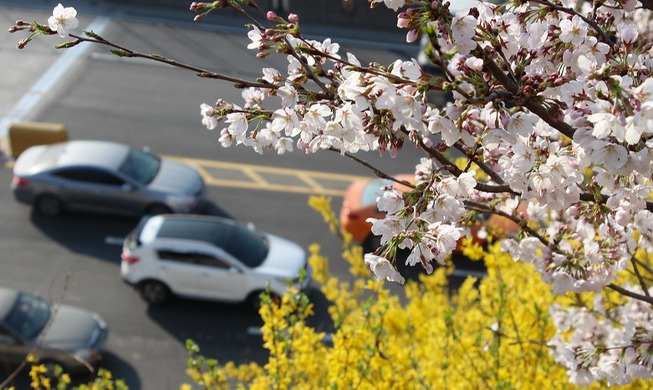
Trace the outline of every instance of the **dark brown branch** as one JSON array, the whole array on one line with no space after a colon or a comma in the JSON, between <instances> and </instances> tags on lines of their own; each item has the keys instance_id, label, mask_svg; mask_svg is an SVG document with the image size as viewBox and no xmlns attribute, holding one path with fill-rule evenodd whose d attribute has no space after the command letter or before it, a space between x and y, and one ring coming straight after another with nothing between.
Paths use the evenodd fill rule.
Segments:
<instances>
[{"instance_id":1,"label":"dark brown branch","mask_svg":"<svg viewBox=\"0 0 653 390\"><path fill-rule=\"evenodd\" d=\"M374 172L375 176L380 178L387 179L414 189L417 187L413 184L415 183L410 183L403 180L399 180L375 167L369 163L352 154L348 152L345 152L344 155L350 158L360 164L368 168ZM338 149L330 148L328 150L336 152L341 153Z\"/></svg>"},{"instance_id":2,"label":"dark brown branch","mask_svg":"<svg viewBox=\"0 0 653 390\"><path fill-rule=\"evenodd\" d=\"M642 8L650 10L653 10L653 0L640 0L641 4L642 4Z\"/></svg>"},{"instance_id":3,"label":"dark brown branch","mask_svg":"<svg viewBox=\"0 0 653 390\"><path fill-rule=\"evenodd\" d=\"M634 272L643 291L646 296L650 298L650 296L646 282L643 277L639 269L637 262L635 258L635 254L634 253L631 257L631 264L632 262Z\"/></svg>"},{"instance_id":4,"label":"dark brown branch","mask_svg":"<svg viewBox=\"0 0 653 390\"><path fill-rule=\"evenodd\" d=\"M638 300L648 303L652 305L653 305L653 297L648 296L632 292L632 291L623 288L619 286L612 283L607 286L607 287L625 296Z\"/></svg>"},{"instance_id":5,"label":"dark brown branch","mask_svg":"<svg viewBox=\"0 0 653 390\"><path fill-rule=\"evenodd\" d=\"M582 20L593 28L600 36L603 42L607 44L612 48L614 45L614 43L605 33L598 25L595 21L590 19L578 12L570 8L567 8L556 5L548 1L536 0L531 0L531 2L546 6L551 9L571 15L575 16L579 16Z\"/></svg>"},{"instance_id":6,"label":"dark brown branch","mask_svg":"<svg viewBox=\"0 0 653 390\"><path fill-rule=\"evenodd\" d=\"M506 183L501 176L487 165L484 161L473 160L473 162L487 174L494 182L500 185L504 185ZM463 146L460 142L456 142L454 145L455 148L465 154Z\"/></svg>"},{"instance_id":7,"label":"dark brown branch","mask_svg":"<svg viewBox=\"0 0 653 390\"><path fill-rule=\"evenodd\" d=\"M527 99L522 105L535 114L561 133L570 138L572 138L575 131L573 127L559 120L556 116L551 114L545 107L531 99ZM516 82L506 74L504 72L496 63L493 59L486 55L484 55L484 66L499 83L510 93L516 96L519 92L519 88Z\"/></svg>"},{"instance_id":8,"label":"dark brown branch","mask_svg":"<svg viewBox=\"0 0 653 390\"><path fill-rule=\"evenodd\" d=\"M499 210L492 208L485 204L482 204L477 202L465 201L464 203L466 209L476 211L487 214L489 213L498 215L506 218L516 223L527 234L538 239L543 245L549 247L550 243L546 238L533 229L528 226L527 225L525 220Z\"/></svg>"},{"instance_id":9,"label":"dark brown branch","mask_svg":"<svg viewBox=\"0 0 653 390\"><path fill-rule=\"evenodd\" d=\"M221 80L234 83L236 88L256 87L260 88L277 89L280 87L276 85L267 83L252 82L209 71L205 69L154 54L146 54L135 51L111 42L91 32L93 38L88 38L70 34L70 37L74 38L79 42L86 42L95 43L113 48L112 53L120 57L135 58L142 58L158 62L167 64L174 67L192 71L201 77Z\"/></svg>"},{"instance_id":10,"label":"dark brown branch","mask_svg":"<svg viewBox=\"0 0 653 390\"><path fill-rule=\"evenodd\" d=\"M540 104L531 99L527 99L523 105L525 107L561 133L571 139L572 139L575 132L574 128L566 123L558 119L557 115L552 115L552 113Z\"/></svg>"},{"instance_id":11,"label":"dark brown branch","mask_svg":"<svg viewBox=\"0 0 653 390\"><path fill-rule=\"evenodd\" d=\"M594 195L590 193L586 192L580 194L580 200L583 201L589 201L587 202L597 201ZM605 204L609 198L607 195L600 194L600 198L601 197L598 201L598 202ZM648 211L653 212L653 202L647 201L646 204L646 208Z\"/></svg>"}]
</instances>

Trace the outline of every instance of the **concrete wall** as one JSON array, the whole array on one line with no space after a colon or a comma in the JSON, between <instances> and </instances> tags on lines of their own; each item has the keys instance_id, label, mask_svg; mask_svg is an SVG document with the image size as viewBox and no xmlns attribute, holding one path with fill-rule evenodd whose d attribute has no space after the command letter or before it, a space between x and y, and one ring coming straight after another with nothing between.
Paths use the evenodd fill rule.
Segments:
<instances>
[{"instance_id":1,"label":"concrete wall","mask_svg":"<svg viewBox=\"0 0 653 390\"><path fill-rule=\"evenodd\" d=\"M320 25L371 30L381 30L394 32L398 30L396 26L396 14L383 5L379 5L375 9L371 9L368 0L256 0L260 7L264 9L276 9L280 15L286 16L289 11L300 15L300 24ZM135 6L153 7L157 9L176 10L184 11L189 9L192 0L108 0L108 2L118 4L129 4Z\"/></svg>"}]
</instances>

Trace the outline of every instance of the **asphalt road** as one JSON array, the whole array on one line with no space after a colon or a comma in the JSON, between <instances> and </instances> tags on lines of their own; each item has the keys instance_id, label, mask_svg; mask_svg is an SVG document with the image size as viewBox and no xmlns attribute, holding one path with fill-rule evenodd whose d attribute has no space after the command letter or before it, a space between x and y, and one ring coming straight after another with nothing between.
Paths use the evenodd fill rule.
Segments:
<instances>
[{"instance_id":1,"label":"asphalt road","mask_svg":"<svg viewBox=\"0 0 653 390\"><path fill-rule=\"evenodd\" d=\"M10 194L11 169L3 166L0 173L0 285L36 293L54 302L66 302L97 311L108 321L110 332L104 365L133 389L175 389L188 380L184 372L186 363L185 340L190 338L198 342L203 353L222 362L265 361L266 354L260 345L260 337L250 331L261 325L258 316L245 305L229 305L178 299L163 307L149 308L133 290L122 282L119 275L120 246L115 243L133 228L137 220L85 215L68 215L55 219L45 219L33 214L30 208L15 202ZM370 175L368 169L329 151L311 157L298 153L282 156L257 154L246 148L221 149L217 133L207 131L200 123L199 105L203 102L212 102L219 98L238 102L240 94L225 83L207 81L187 72L149 63L124 61L111 56L101 47L90 47L69 62L63 71L50 78L44 90L34 91L35 82L62 56L70 55L52 48L59 38L37 40L19 53L14 44L23 36L2 33L0 37L0 118L19 112L22 119L65 124L73 139L104 139L148 147L157 153L198 159L355 175ZM253 53L245 49L247 39L244 32L236 35L232 26L197 27L175 20L148 19L121 11L103 22L103 35L132 48L179 59L236 77L251 79L258 76L262 67L284 67L284 59L255 60ZM208 192L211 203L205 213L227 214L239 220L254 222L259 229L293 239L305 247L316 241L332 261L332 273L347 277L346 267L339 258L339 241L331 235L319 216L307 206L307 194L211 185ZM8 28L17 19L45 21L53 5L46 1L29 2L35 9L21 9L23 2L0 1L0 25ZM348 43L341 49L354 51L362 62L374 60L388 64L399 55L410 56L410 50L379 49L379 39L369 42L343 37ZM416 153L401 161L371 154L363 157L388 173L409 172ZM318 313L313 323L322 329L329 329L325 301L317 290L311 291ZM80 12L81 26L98 25L98 14L85 15ZM26 112L16 105L29 94L36 97ZM339 207L340 198L333 197L334 209Z\"/></svg>"}]
</instances>

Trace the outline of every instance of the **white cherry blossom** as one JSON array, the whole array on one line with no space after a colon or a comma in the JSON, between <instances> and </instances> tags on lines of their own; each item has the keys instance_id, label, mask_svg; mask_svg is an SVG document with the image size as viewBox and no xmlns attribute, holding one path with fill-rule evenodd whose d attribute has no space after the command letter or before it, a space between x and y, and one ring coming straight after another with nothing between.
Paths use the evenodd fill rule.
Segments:
<instances>
[{"instance_id":1,"label":"white cherry blossom","mask_svg":"<svg viewBox=\"0 0 653 390\"><path fill-rule=\"evenodd\" d=\"M60 2L53 10L53 14L48 19L48 27L53 31L57 33L60 37L64 37L68 36L70 30L73 30L77 28L79 23L76 17L77 13L76 9L72 7L64 7Z\"/></svg>"}]
</instances>

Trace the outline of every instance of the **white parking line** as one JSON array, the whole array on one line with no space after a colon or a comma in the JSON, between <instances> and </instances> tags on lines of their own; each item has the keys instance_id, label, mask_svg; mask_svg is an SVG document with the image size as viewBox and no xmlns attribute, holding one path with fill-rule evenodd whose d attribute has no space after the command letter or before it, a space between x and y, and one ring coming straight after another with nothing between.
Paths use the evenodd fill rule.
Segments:
<instances>
[{"instance_id":1,"label":"white parking line","mask_svg":"<svg viewBox=\"0 0 653 390\"><path fill-rule=\"evenodd\" d=\"M124 239L125 238L121 237L120 237L109 236L105 237L105 244L110 245L123 245Z\"/></svg>"},{"instance_id":2,"label":"white parking line","mask_svg":"<svg viewBox=\"0 0 653 390\"><path fill-rule=\"evenodd\" d=\"M88 51L92 49L92 45L88 44L82 44L70 49L65 49L64 53L49 67L33 85L29 91L16 103L6 116L0 119L0 138L5 138L7 134L11 122L30 119L29 115L34 115L34 110L55 86L61 78L63 78L76 61L86 55ZM111 17L97 17L85 30L91 30L100 35L104 33L111 21Z\"/></svg>"}]
</instances>

